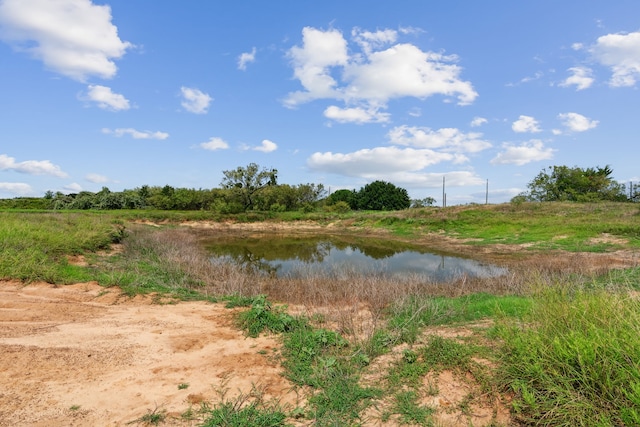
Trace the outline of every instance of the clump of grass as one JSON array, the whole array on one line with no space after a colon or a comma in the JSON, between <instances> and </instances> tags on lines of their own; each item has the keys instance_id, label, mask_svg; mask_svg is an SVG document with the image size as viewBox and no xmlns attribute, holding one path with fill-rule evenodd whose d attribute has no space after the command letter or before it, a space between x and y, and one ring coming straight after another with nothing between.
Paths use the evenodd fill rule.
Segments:
<instances>
[{"instance_id":1,"label":"clump of grass","mask_svg":"<svg viewBox=\"0 0 640 427\"><path fill-rule=\"evenodd\" d=\"M146 425L158 425L164 422L167 417L167 413L166 409L160 409L157 407L153 410L148 410L147 414L144 415L134 420L127 423L127 425L143 423Z\"/></svg>"},{"instance_id":2,"label":"clump of grass","mask_svg":"<svg viewBox=\"0 0 640 427\"><path fill-rule=\"evenodd\" d=\"M268 331L274 333L280 333L290 331L303 325L304 320L296 318L288 314L285 306L273 306L267 299L265 295L260 295L252 299L251 308L238 314L238 322L241 328L245 330L250 337L257 337L261 332Z\"/></svg>"},{"instance_id":3,"label":"clump of grass","mask_svg":"<svg viewBox=\"0 0 640 427\"><path fill-rule=\"evenodd\" d=\"M404 424L427 426L428 425L433 425L431 417L435 411L434 409L427 406L419 405L417 401L419 397L418 393L414 390L407 390L397 392L394 397L394 403L392 408L392 412L399 415L399 421Z\"/></svg>"},{"instance_id":4,"label":"clump of grass","mask_svg":"<svg viewBox=\"0 0 640 427\"><path fill-rule=\"evenodd\" d=\"M287 426L286 421L287 416L285 409L276 402L272 401L266 401L262 392L255 388L249 393L242 393L233 399L225 399L223 391L222 402L210 409L202 410L205 415L205 419L201 427L214 427L218 426L231 427L268 427Z\"/></svg>"},{"instance_id":5,"label":"clump of grass","mask_svg":"<svg viewBox=\"0 0 640 427\"><path fill-rule=\"evenodd\" d=\"M197 418L203 422L197 426L206 427L222 426L227 427L267 427L288 426L286 419L295 415L299 408L295 408L291 411L289 406L282 405L277 399L266 399L263 386L252 385L251 389L247 392L240 391L237 395L230 397L228 395L230 390L227 386L230 379L230 375L223 375L220 385L215 389L220 401L212 406L206 402L202 402L199 409L195 410L191 407L180 416L185 420L193 420Z\"/></svg>"},{"instance_id":6,"label":"clump of grass","mask_svg":"<svg viewBox=\"0 0 640 427\"><path fill-rule=\"evenodd\" d=\"M640 354L640 301L622 293L555 288L545 290L536 295L534 307L524 323L505 322L498 331L500 337L504 340L502 378L505 387L515 393L513 407L520 420L527 423L560 426L617 425L640 425L640 364L637 359Z\"/></svg>"}]
</instances>

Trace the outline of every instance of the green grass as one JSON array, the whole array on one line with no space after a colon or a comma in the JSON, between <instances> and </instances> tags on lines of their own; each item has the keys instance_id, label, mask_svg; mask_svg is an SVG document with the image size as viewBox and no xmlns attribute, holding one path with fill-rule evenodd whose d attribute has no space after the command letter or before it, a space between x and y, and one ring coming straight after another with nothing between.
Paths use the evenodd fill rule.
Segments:
<instances>
[{"instance_id":1,"label":"green grass","mask_svg":"<svg viewBox=\"0 0 640 427\"><path fill-rule=\"evenodd\" d=\"M108 248L110 244L120 242L125 236L124 226L121 221L109 216L92 215L68 213L8 212L0 211L0 278L9 279L17 279L27 282L39 280L56 283L70 283L92 279L92 274L85 269L69 265L67 256L89 253Z\"/></svg>"},{"instance_id":2,"label":"green grass","mask_svg":"<svg viewBox=\"0 0 640 427\"><path fill-rule=\"evenodd\" d=\"M408 298L391 307L388 325L389 330L398 337L397 343L404 342L413 343L425 326L452 324L473 322L485 319L491 319L505 316L519 318L528 312L531 307L531 301L529 297L510 295L498 296L485 293L477 293L454 298L423 296L416 296Z\"/></svg>"},{"instance_id":3,"label":"green grass","mask_svg":"<svg viewBox=\"0 0 640 427\"><path fill-rule=\"evenodd\" d=\"M199 426L204 427L268 427L287 426L286 420L287 416L283 409L276 404L270 403L266 403L260 398L256 398L252 399L241 396L240 398L232 401L224 401L211 410L205 411L205 421Z\"/></svg>"},{"instance_id":4,"label":"green grass","mask_svg":"<svg viewBox=\"0 0 640 427\"><path fill-rule=\"evenodd\" d=\"M426 406L420 405L417 402L419 396L416 391L412 390L403 391L397 392L394 397L394 403L392 411L399 416L399 420L402 424L426 426L433 426L432 416L435 411L434 409Z\"/></svg>"},{"instance_id":5,"label":"green grass","mask_svg":"<svg viewBox=\"0 0 640 427\"><path fill-rule=\"evenodd\" d=\"M539 425L568 426L617 425L640 425L640 301L623 293L555 288L544 290L534 298L534 307L523 323L505 322L498 333L505 344L501 352L503 367L503 385L516 394L513 406L518 418L524 422Z\"/></svg>"}]
</instances>

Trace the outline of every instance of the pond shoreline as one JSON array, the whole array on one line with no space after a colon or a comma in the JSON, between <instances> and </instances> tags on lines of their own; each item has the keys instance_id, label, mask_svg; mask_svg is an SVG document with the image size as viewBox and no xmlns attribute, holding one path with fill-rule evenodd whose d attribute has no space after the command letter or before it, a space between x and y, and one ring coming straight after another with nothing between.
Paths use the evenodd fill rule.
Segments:
<instances>
[{"instance_id":1,"label":"pond shoreline","mask_svg":"<svg viewBox=\"0 0 640 427\"><path fill-rule=\"evenodd\" d=\"M640 265L640 253L629 249L625 249L608 252L572 252L556 249L552 250L536 249L530 244L485 244L473 239L458 239L439 233L423 233L410 236L398 236L385 229L355 226L348 222L321 224L311 221L287 222L266 221L249 223L205 221L184 221L179 226L191 228L199 237L202 231L215 231L222 234L234 234L241 233L248 237L254 235L258 236L266 233L289 234L324 234L351 235L370 238L381 238L408 243L445 254L456 254L476 260L509 268L528 267L535 265L546 265L549 269L566 272L583 271L586 264L593 271L635 267ZM605 235L599 239L612 238Z\"/></svg>"}]
</instances>

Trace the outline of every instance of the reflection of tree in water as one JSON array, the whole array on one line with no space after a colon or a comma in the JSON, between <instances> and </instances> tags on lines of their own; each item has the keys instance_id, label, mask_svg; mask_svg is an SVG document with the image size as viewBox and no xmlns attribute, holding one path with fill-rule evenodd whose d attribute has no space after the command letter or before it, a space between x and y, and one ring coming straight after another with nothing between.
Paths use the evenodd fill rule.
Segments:
<instances>
[{"instance_id":1,"label":"reflection of tree in water","mask_svg":"<svg viewBox=\"0 0 640 427\"><path fill-rule=\"evenodd\" d=\"M334 241L333 246L340 250L350 249L352 251L358 251L371 258L378 260L391 257L398 253L406 251L406 247L400 248L395 248L390 246L379 244L367 244L349 241Z\"/></svg>"},{"instance_id":2,"label":"reflection of tree in water","mask_svg":"<svg viewBox=\"0 0 640 427\"><path fill-rule=\"evenodd\" d=\"M252 271L261 271L270 274L276 274L283 264L274 264L274 261L299 261L303 263L322 263L334 245L329 241L319 241L315 239L267 238L263 239L240 239L224 243L216 242L206 246L210 251L218 256L228 257L239 265Z\"/></svg>"},{"instance_id":3,"label":"reflection of tree in water","mask_svg":"<svg viewBox=\"0 0 640 427\"><path fill-rule=\"evenodd\" d=\"M353 236L343 236L287 237L266 235L259 238L239 238L213 241L206 245L210 252L220 257L228 257L238 264L254 271L262 271L271 274L277 273L283 266L277 261L297 261L304 264L321 264L334 249L344 252L359 252L368 257L375 260L381 260L405 252L409 249L406 244L380 239L371 239L353 238Z\"/></svg>"}]
</instances>

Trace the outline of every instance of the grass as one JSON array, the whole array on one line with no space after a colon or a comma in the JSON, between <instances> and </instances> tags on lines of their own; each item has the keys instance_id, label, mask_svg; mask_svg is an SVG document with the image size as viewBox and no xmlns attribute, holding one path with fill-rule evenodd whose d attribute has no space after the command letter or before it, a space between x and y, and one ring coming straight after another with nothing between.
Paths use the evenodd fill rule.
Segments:
<instances>
[{"instance_id":1,"label":"grass","mask_svg":"<svg viewBox=\"0 0 640 427\"><path fill-rule=\"evenodd\" d=\"M21 280L28 282L40 280L58 283L71 283L78 281L91 280L92 274L84 269L69 265L68 256L90 253L109 248L111 244L120 242L125 236L124 226L121 221L109 216L104 217L96 215L22 212L0 212L0 278Z\"/></svg>"},{"instance_id":2,"label":"grass","mask_svg":"<svg viewBox=\"0 0 640 427\"><path fill-rule=\"evenodd\" d=\"M281 335L280 359L288 379L299 388L311 390L305 407L295 412L318 426L366 424L365 412L375 401L388 401L382 416L405 424L436 425L435 410L422 403L426 396L438 395L438 387L426 380L431 374L448 370L475 383L479 391L470 394L455 408L465 414L482 395L510 395L514 421L534 425L573 426L600 425L640 425L640 300L633 296L640 286L640 267L592 272L588 263L571 258L571 270L547 257L544 266L523 260L512 276L435 286L415 278L399 281L347 272L294 279L255 277L227 263L212 264L199 245L198 236L187 229L166 225L161 228L129 223L133 220L176 222L219 219L206 212L174 213L149 211L97 213L0 211L0 278L61 283L97 280L104 286L117 285L130 295L153 292L183 300L204 299L226 302L228 307L245 307L237 321L250 337L266 333ZM640 246L639 208L632 204L526 204L417 209L399 213L245 214L236 221L316 221L320 226L329 222L341 232L358 232L382 229L390 239L414 239L432 232L467 240L465 245L528 244L526 251L562 250L584 252L606 252L615 249L637 250ZM204 425L285 425L292 412L253 393L202 411ZM370 385L362 378L382 355L392 355L405 346L379 382ZM464 340L424 334L435 328L463 328L474 330L473 337ZM291 315L287 307L272 300L326 310L316 316ZM161 425L166 413L156 408L135 422ZM104 253L113 243L120 243L122 251L108 256ZM70 261L73 256L84 256L89 265L83 267ZM364 321L358 317L363 310L371 315ZM487 366L476 363L477 359L489 360Z\"/></svg>"},{"instance_id":3,"label":"grass","mask_svg":"<svg viewBox=\"0 0 640 427\"><path fill-rule=\"evenodd\" d=\"M592 290L555 288L543 290L535 296L533 309L523 323L507 322L500 327L498 335L504 343L501 353L503 365L503 384L515 393L514 410L522 422L558 426L617 425L640 425L640 302L626 293L614 293L601 290Z\"/></svg>"}]
</instances>

